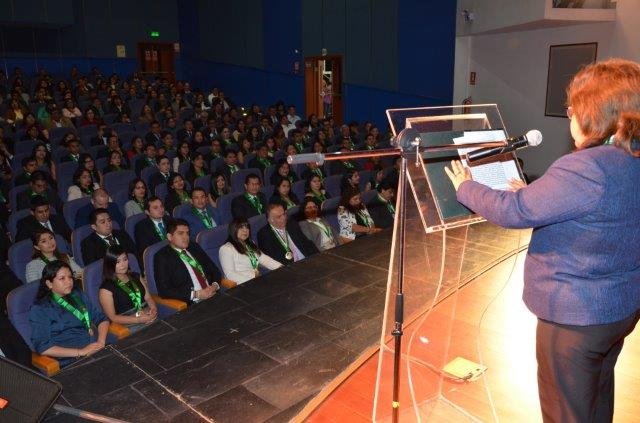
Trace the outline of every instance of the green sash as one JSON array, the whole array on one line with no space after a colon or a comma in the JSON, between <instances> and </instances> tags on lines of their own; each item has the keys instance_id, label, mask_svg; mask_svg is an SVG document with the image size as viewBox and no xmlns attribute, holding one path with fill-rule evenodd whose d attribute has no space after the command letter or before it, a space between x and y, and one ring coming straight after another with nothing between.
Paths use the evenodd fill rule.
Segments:
<instances>
[{"instance_id":1,"label":"green sash","mask_svg":"<svg viewBox=\"0 0 640 423\"><path fill-rule=\"evenodd\" d=\"M136 310L138 311L142 310L142 295L140 290L133 280L130 280L126 282L120 280L116 278L116 285L121 289L128 295Z\"/></svg>"},{"instance_id":2,"label":"green sash","mask_svg":"<svg viewBox=\"0 0 640 423\"><path fill-rule=\"evenodd\" d=\"M91 322L90 318L89 313L85 305L75 292L70 293L69 296L73 301L74 305L70 304L65 298L57 294L52 292L51 295L55 302L61 306L65 310L73 314L76 318L82 322L89 332L90 335L92 335L91 326Z\"/></svg>"}]
</instances>

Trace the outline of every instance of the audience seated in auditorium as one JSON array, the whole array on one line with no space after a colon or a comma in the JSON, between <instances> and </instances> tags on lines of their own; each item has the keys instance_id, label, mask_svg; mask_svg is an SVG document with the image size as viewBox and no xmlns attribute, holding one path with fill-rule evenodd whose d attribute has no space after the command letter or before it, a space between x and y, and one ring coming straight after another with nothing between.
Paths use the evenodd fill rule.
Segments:
<instances>
[{"instance_id":1,"label":"audience seated in auditorium","mask_svg":"<svg viewBox=\"0 0 640 423\"><path fill-rule=\"evenodd\" d=\"M190 193L182 176L178 173L172 173L167 183L167 194L164 200L165 209L172 215L174 208L182 204L191 202Z\"/></svg>"},{"instance_id":2,"label":"audience seated in auditorium","mask_svg":"<svg viewBox=\"0 0 640 423\"><path fill-rule=\"evenodd\" d=\"M211 175L211 179L209 193L209 202L213 207L217 207L217 202L220 197L229 193L230 191L224 175L218 172L216 172Z\"/></svg>"},{"instance_id":3,"label":"audience seated in auditorium","mask_svg":"<svg viewBox=\"0 0 640 423\"><path fill-rule=\"evenodd\" d=\"M319 206L327 199L331 197L329 193L324 189L322 180L319 176L315 175L306 181L305 186L305 197L309 197L313 198L317 205Z\"/></svg>"},{"instance_id":4,"label":"audience seated in auditorium","mask_svg":"<svg viewBox=\"0 0 640 423\"><path fill-rule=\"evenodd\" d=\"M358 170L352 169L345 172L342 176L340 185L341 189L341 193L348 189L359 189L360 177Z\"/></svg>"},{"instance_id":5,"label":"audience seated in auditorium","mask_svg":"<svg viewBox=\"0 0 640 423\"><path fill-rule=\"evenodd\" d=\"M105 347L109 322L101 310L94 305L82 291L75 287L71 269L64 261L56 260L45 265L42 275L36 301L29 311L29 319L31 326L31 341L36 352L43 355L58 358L61 365L69 364L75 359L94 354Z\"/></svg>"},{"instance_id":6,"label":"audience seated in auditorium","mask_svg":"<svg viewBox=\"0 0 640 423\"><path fill-rule=\"evenodd\" d=\"M93 182L89 171L85 169L77 168L73 175L73 184L68 188L67 195L67 201L71 201L77 199L91 196L99 188L99 184Z\"/></svg>"},{"instance_id":7,"label":"audience seated in auditorium","mask_svg":"<svg viewBox=\"0 0 640 423\"><path fill-rule=\"evenodd\" d=\"M60 158L60 163L69 162L73 162L78 163L82 149L80 141L76 138L71 138L66 144L66 146L68 153Z\"/></svg>"},{"instance_id":8,"label":"audience seated in auditorium","mask_svg":"<svg viewBox=\"0 0 640 423\"><path fill-rule=\"evenodd\" d=\"M170 243L155 254L153 262L156 286L161 297L181 300L189 303L196 302L210 298L218 291L221 277L220 271L198 244L190 242L189 227L186 221L179 219L174 219L169 222L167 229L167 238Z\"/></svg>"},{"instance_id":9,"label":"audience seated in auditorium","mask_svg":"<svg viewBox=\"0 0 640 423\"><path fill-rule=\"evenodd\" d=\"M302 232L309 240L311 240L319 251L327 250L338 246L340 242L339 234L326 220L321 217L320 207L312 197L305 197L300 206L298 216L299 225Z\"/></svg>"},{"instance_id":10,"label":"audience seated in auditorium","mask_svg":"<svg viewBox=\"0 0 640 423\"><path fill-rule=\"evenodd\" d=\"M98 188L92 193L90 203L78 209L75 218L75 227L74 229L87 224L90 224L90 214L96 209L102 208L107 209L111 219L117 222L121 228L124 228L125 221L117 205L109 200L111 200L106 190L102 188Z\"/></svg>"},{"instance_id":11,"label":"audience seated in auditorium","mask_svg":"<svg viewBox=\"0 0 640 423\"><path fill-rule=\"evenodd\" d=\"M315 162L308 162L304 170L301 175L301 178L307 182L312 176L319 176L320 180L324 180L326 176L324 169L324 167L319 165Z\"/></svg>"},{"instance_id":12,"label":"audience seated in auditorium","mask_svg":"<svg viewBox=\"0 0 640 423\"><path fill-rule=\"evenodd\" d=\"M18 186L28 184L31 178L31 175L38 169L37 160L33 157L26 157L22 159L21 164L22 168L22 172L17 175L14 181L14 186Z\"/></svg>"},{"instance_id":13,"label":"audience seated in auditorium","mask_svg":"<svg viewBox=\"0 0 640 423\"><path fill-rule=\"evenodd\" d=\"M192 206L187 214L183 216L184 220L189 224L192 241L195 241L197 234L202 231L207 229L211 229L217 226L217 222L213 219L214 211L213 207L208 204L207 192L203 188L197 187L191 191L191 200Z\"/></svg>"},{"instance_id":14,"label":"audience seated in auditorium","mask_svg":"<svg viewBox=\"0 0 640 423\"><path fill-rule=\"evenodd\" d=\"M99 299L103 312L111 322L126 325L131 333L135 333L157 319L157 307L149 291L143 278L138 274L130 270L127 252L120 246L114 246L107 249L103 262L103 280L99 292Z\"/></svg>"},{"instance_id":15,"label":"audience seated in auditorium","mask_svg":"<svg viewBox=\"0 0 640 423\"><path fill-rule=\"evenodd\" d=\"M159 172L152 174L149 179L149 188L150 192L155 192L155 188L159 185L163 183L167 183L168 185L169 178L171 175L171 165L170 160L166 155L161 155L156 157L156 164Z\"/></svg>"},{"instance_id":16,"label":"audience seated in auditorium","mask_svg":"<svg viewBox=\"0 0 640 423\"><path fill-rule=\"evenodd\" d=\"M104 257L105 252L109 246L118 245L122 246L126 251L133 254L137 253L136 246L127 233L123 230L113 229L112 220L107 209L101 208L97 208L90 213L90 221L93 232L81 242L82 259L85 266Z\"/></svg>"},{"instance_id":17,"label":"audience seated in auditorium","mask_svg":"<svg viewBox=\"0 0 640 423\"><path fill-rule=\"evenodd\" d=\"M249 219L249 218L266 212L267 202L265 195L260 190L261 185L259 176L253 173L251 173L245 177L245 192L234 198L231 203L231 214L234 219Z\"/></svg>"},{"instance_id":18,"label":"audience seated in auditorium","mask_svg":"<svg viewBox=\"0 0 640 423\"><path fill-rule=\"evenodd\" d=\"M171 217L166 215L163 203L158 197L153 196L146 202L145 211L147 217L139 221L134 228L134 232L135 242L138 248L138 257L142 258L145 249L151 245L163 240L167 239L166 232Z\"/></svg>"},{"instance_id":19,"label":"audience seated in auditorium","mask_svg":"<svg viewBox=\"0 0 640 423\"><path fill-rule=\"evenodd\" d=\"M282 264L262 252L253 242L250 237L250 227L248 222L244 219L238 219L232 221L229 225L229 237L226 243L219 248L219 258L224 276L236 284L241 284L260 275L259 265L271 270L279 268Z\"/></svg>"},{"instance_id":20,"label":"audience seated in auditorium","mask_svg":"<svg viewBox=\"0 0 640 423\"><path fill-rule=\"evenodd\" d=\"M208 167L205 163L204 155L196 151L192 156L190 167L186 173L185 178L193 188L196 179L200 177L204 176L209 173L208 171Z\"/></svg>"},{"instance_id":21,"label":"audience seated in auditorium","mask_svg":"<svg viewBox=\"0 0 640 423\"><path fill-rule=\"evenodd\" d=\"M258 245L263 252L281 263L285 265L298 261L318 252L316 247L302 232L297 221L293 220L288 221L286 212L282 204L277 203L275 204L269 204L267 208L267 218L268 224L258 231Z\"/></svg>"},{"instance_id":22,"label":"audience seated in auditorium","mask_svg":"<svg viewBox=\"0 0 640 423\"><path fill-rule=\"evenodd\" d=\"M136 214L144 213L148 195L147 186L141 178L136 178L129 182L128 195L128 201L124 205L125 219Z\"/></svg>"},{"instance_id":23,"label":"audience seated in auditorium","mask_svg":"<svg viewBox=\"0 0 640 423\"><path fill-rule=\"evenodd\" d=\"M239 170L241 170L237 163L237 156L236 152L232 149L227 149L224 154L224 163L216 170L223 174L230 185L231 182L231 176Z\"/></svg>"},{"instance_id":24,"label":"audience seated in auditorium","mask_svg":"<svg viewBox=\"0 0 640 423\"><path fill-rule=\"evenodd\" d=\"M97 131L96 136L92 137L90 141L90 146L107 146L108 140L109 130L106 124L102 123L97 126Z\"/></svg>"},{"instance_id":25,"label":"audience seated in auditorium","mask_svg":"<svg viewBox=\"0 0 640 423\"><path fill-rule=\"evenodd\" d=\"M292 184L300 179L298 177L293 170L291 170L290 166L284 158L278 161L276 165L276 171L272 174L270 182L272 185L276 185L279 180L284 178L289 180L291 184Z\"/></svg>"},{"instance_id":26,"label":"audience seated in auditorium","mask_svg":"<svg viewBox=\"0 0 640 423\"><path fill-rule=\"evenodd\" d=\"M255 168L259 169L263 172L269 167L273 165L273 161L271 159L268 154L268 148L266 144L260 143L257 147L256 152L256 156L249 163L249 168Z\"/></svg>"},{"instance_id":27,"label":"audience seated in auditorium","mask_svg":"<svg viewBox=\"0 0 640 423\"><path fill-rule=\"evenodd\" d=\"M95 161L92 156L88 153L82 153L80 156L78 166L79 169L83 169L89 171L93 184L96 184L102 187L103 183L103 177L101 171L97 169L95 165Z\"/></svg>"},{"instance_id":28,"label":"audience seated in auditorium","mask_svg":"<svg viewBox=\"0 0 640 423\"><path fill-rule=\"evenodd\" d=\"M33 148L31 156L35 158L38 168L42 169L46 169L51 177L56 181L56 168L55 164L52 159L51 154L47 148L47 144L39 141Z\"/></svg>"},{"instance_id":29,"label":"audience seated in auditorium","mask_svg":"<svg viewBox=\"0 0 640 423\"><path fill-rule=\"evenodd\" d=\"M269 200L269 203L279 203L283 205L287 210L299 204L299 200L296 195L296 194L291 191L291 184L289 180L285 178L282 178L277 180L272 196Z\"/></svg>"},{"instance_id":30,"label":"audience seated in auditorium","mask_svg":"<svg viewBox=\"0 0 640 423\"><path fill-rule=\"evenodd\" d=\"M184 162L189 162L191 159L191 154L190 143L187 141L182 141L178 143L177 152L172 164L173 171L177 173L179 170L180 165Z\"/></svg>"},{"instance_id":31,"label":"audience seated in auditorium","mask_svg":"<svg viewBox=\"0 0 640 423\"><path fill-rule=\"evenodd\" d=\"M150 167L156 167L156 146L151 143L147 143L144 148L144 155L136 161L135 166L135 172L139 177L143 168Z\"/></svg>"},{"instance_id":32,"label":"audience seated in auditorium","mask_svg":"<svg viewBox=\"0 0 640 423\"><path fill-rule=\"evenodd\" d=\"M383 181L377 188L378 193L367 206L368 211L374 222L375 226L383 229L388 228L393 226L395 215L395 200L394 196L395 192L395 187L390 185L390 181Z\"/></svg>"},{"instance_id":33,"label":"audience seated in auditorium","mask_svg":"<svg viewBox=\"0 0 640 423\"><path fill-rule=\"evenodd\" d=\"M49 185L47 176L45 172L40 170L37 170L32 173L29 183L29 188L26 190L19 193L16 201L15 210L20 210L31 207L32 198L39 196L45 198L49 203L58 213L62 213L62 207L63 205L55 190L50 188Z\"/></svg>"},{"instance_id":34,"label":"audience seated in auditorium","mask_svg":"<svg viewBox=\"0 0 640 423\"><path fill-rule=\"evenodd\" d=\"M32 233L36 230L44 227L63 237L69 243L71 239L71 230L63 216L60 214L52 214L49 201L45 198L39 195L31 198L31 204L30 208L31 214L19 220L17 224L17 233L15 242L30 238Z\"/></svg>"},{"instance_id":35,"label":"audience seated in auditorium","mask_svg":"<svg viewBox=\"0 0 640 423\"><path fill-rule=\"evenodd\" d=\"M337 216L340 228L340 235L341 243L351 242L360 236L379 232L383 229L376 227L365 205L362 201L360 191L356 188L351 187L344 190L342 194L337 213Z\"/></svg>"},{"instance_id":36,"label":"audience seated in auditorium","mask_svg":"<svg viewBox=\"0 0 640 423\"><path fill-rule=\"evenodd\" d=\"M52 231L43 227L35 228L30 236L33 246L32 260L26 265L25 274L25 279L27 283L39 281L42 276L42 271L47 263L57 260L62 260L71 267L74 278L80 279L83 269L69 256L58 251L55 235Z\"/></svg>"},{"instance_id":37,"label":"audience seated in auditorium","mask_svg":"<svg viewBox=\"0 0 640 423\"><path fill-rule=\"evenodd\" d=\"M150 129L145 136L145 142L148 144L160 145L162 138L162 129L160 124L157 120L153 120L150 125Z\"/></svg>"}]
</instances>

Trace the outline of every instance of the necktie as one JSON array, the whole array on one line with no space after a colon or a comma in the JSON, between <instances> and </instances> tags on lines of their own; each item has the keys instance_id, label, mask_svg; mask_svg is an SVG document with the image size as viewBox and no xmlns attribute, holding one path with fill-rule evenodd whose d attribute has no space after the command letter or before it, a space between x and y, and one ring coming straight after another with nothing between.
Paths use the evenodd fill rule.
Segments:
<instances>
[{"instance_id":1,"label":"necktie","mask_svg":"<svg viewBox=\"0 0 640 423\"><path fill-rule=\"evenodd\" d=\"M200 286L203 289L207 288L207 284L206 279L204 275L193 263L193 259L188 255L186 250L182 250L182 255L185 259L186 263L190 266L193 271Z\"/></svg>"},{"instance_id":2,"label":"necktie","mask_svg":"<svg viewBox=\"0 0 640 423\"><path fill-rule=\"evenodd\" d=\"M106 239L110 247L117 245L115 238L114 239L113 235L110 235L105 238Z\"/></svg>"},{"instance_id":3,"label":"necktie","mask_svg":"<svg viewBox=\"0 0 640 423\"><path fill-rule=\"evenodd\" d=\"M158 225L158 227L161 233L164 235L166 234L165 227L163 223L164 222L159 222Z\"/></svg>"},{"instance_id":4,"label":"necktie","mask_svg":"<svg viewBox=\"0 0 640 423\"><path fill-rule=\"evenodd\" d=\"M48 229L52 231L53 231L51 225L49 221L45 221L47 222L42 223L43 226Z\"/></svg>"}]
</instances>

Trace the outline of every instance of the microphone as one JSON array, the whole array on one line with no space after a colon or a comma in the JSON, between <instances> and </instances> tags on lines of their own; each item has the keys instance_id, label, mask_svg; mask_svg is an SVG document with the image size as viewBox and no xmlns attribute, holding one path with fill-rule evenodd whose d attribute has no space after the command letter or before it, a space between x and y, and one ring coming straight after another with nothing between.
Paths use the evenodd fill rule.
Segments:
<instances>
[{"instance_id":1,"label":"microphone","mask_svg":"<svg viewBox=\"0 0 640 423\"><path fill-rule=\"evenodd\" d=\"M478 149L467 154L467 160L471 162L498 155L514 151L518 149L530 146L537 146L542 143L543 137L539 130L529 130L526 134L516 137L510 137L505 140L505 146L499 147L484 148Z\"/></svg>"},{"instance_id":2,"label":"microphone","mask_svg":"<svg viewBox=\"0 0 640 423\"><path fill-rule=\"evenodd\" d=\"M290 165L307 163L311 162L315 162L319 165L322 165L326 159L322 153L306 153L304 154L300 154L290 155L287 157L287 161Z\"/></svg>"}]
</instances>

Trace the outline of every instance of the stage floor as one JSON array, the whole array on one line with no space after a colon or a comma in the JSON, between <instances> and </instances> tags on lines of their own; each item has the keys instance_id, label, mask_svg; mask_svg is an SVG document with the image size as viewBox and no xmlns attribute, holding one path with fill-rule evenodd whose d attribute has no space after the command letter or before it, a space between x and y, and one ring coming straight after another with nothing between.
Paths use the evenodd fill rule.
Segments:
<instances>
[{"instance_id":1,"label":"stage floor","mask_svg":"<svg viewBox=\"0 0 640 423\"><path fill-rule=\"evenodd\" d=\"M289 267L272 272L162 321L64 370L54 378L63 385L61 404L133 422L146 421L200 422L209 419L219 422L284 422L292 418L329 383L352 364L362 353L378 343L383 312L392 232L388 230L381 233L312 257ZM50 416L49 421L64 422L75 421L69 415ZM207 418L200 417L194 409Z\"/></svg>"}]
</instances>

